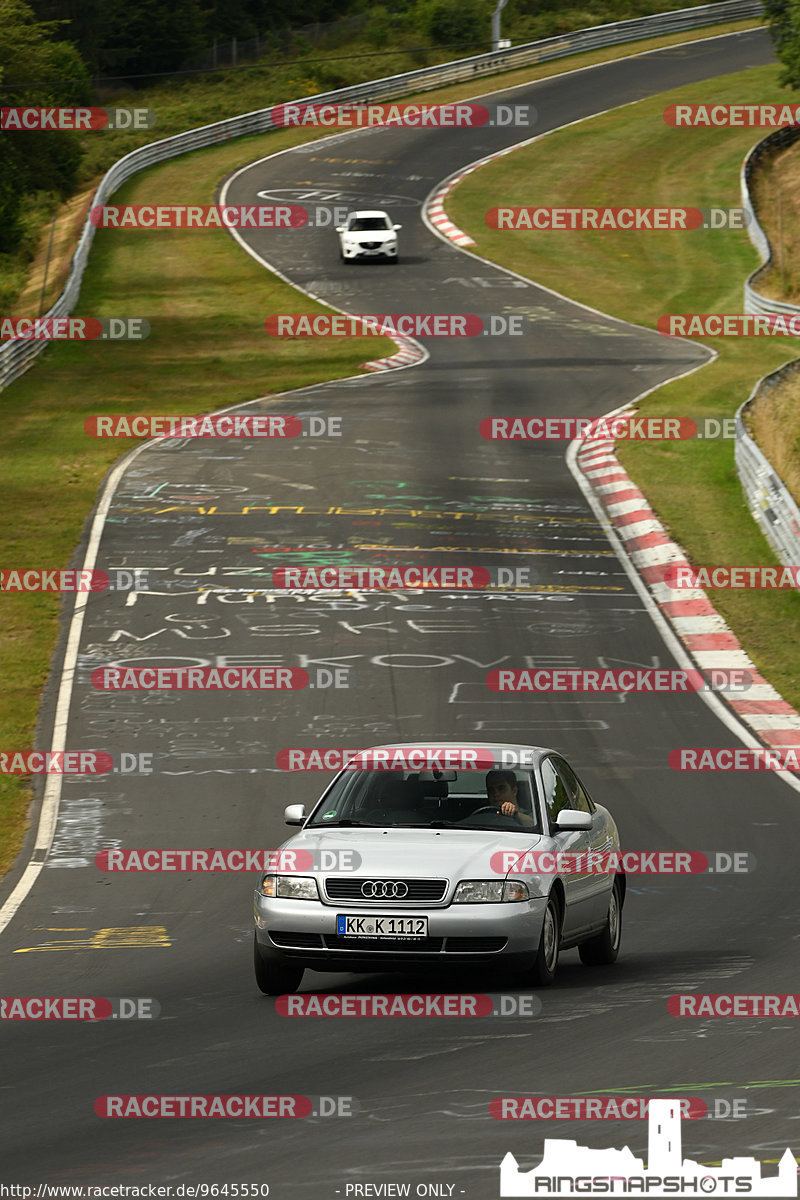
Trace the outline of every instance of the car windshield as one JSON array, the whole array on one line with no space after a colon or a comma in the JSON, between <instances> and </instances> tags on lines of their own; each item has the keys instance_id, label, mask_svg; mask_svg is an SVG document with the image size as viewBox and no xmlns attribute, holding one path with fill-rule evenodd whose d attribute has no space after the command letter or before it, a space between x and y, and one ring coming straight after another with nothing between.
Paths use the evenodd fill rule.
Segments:
<instances>
[{"instance_id":1,"label":"car windshield","mask_svg":"<svg viewBox=\"0 0 800 1200\"><path fill-rule=\"evenodd\" d=\"M353 218L349 224L348 228L352 231L370 231L391 229L392 225L388 218L384 216Z\"/></svg>"},{"instance_id":2,"label":"car windshield","mask_svg":"<svg viewBox=\"0 0 800 1200\"><path fill-rule=\"evenodd\" d=\"M528 770L498 768L496 772L481 770L413 771L401 770L350 770L343 773L322 800L310 821L311 826L450 828L456 830L494 830L511 833L540 832L539 811L532 774Z\"/></svg>"}]
</instances>

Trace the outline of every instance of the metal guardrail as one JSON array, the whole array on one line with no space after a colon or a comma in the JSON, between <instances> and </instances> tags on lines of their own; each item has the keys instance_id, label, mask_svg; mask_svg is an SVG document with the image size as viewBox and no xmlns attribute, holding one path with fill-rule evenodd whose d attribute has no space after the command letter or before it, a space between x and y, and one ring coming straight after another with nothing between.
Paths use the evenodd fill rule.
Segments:
<instances>
[{"instance_id":1,"label":"metal guardrail","mask_svg":"<svg viewBox=\"0 0 800 1200\"><path fill-rule=\"evenodd\" d=\"M787 148L800 138L800 127L794 126L775 130L755 145L747 154L741 167L740 182L742 206L746 213L748 234L761 259L761 263L748 277L744 285L744 310L748 313L782 313L790 315L800 313L800 307L766 297L756 290L755 284L773 264L772 246L756 216L750 192L750 182L756 170L778 150Z\"/></svg>"},{"instance_id":2,"label":"metal guardrail","mask_svg":"<svg viewBox=\"0 0 800 1200\"><path fill-rule=\"evenodd\" d=\"M800 360L794 360L761 379L736 414L735 462L738 474L751 512L781 562L790 566L800 566L800 510L767 458L747 432L744 421L745 412L755 399L784 382L788 376L800 370Z\"/></svg>"},{"instance_id":3,"label":"metal guardrail","mask_svg":"<svg viewBox=\"0 0 800 1200\"><path fill-rule=\"evenodd\" d=\"M580 52L762 15L762 0L726 0L716 3L603 25L511 48L420 69L329 92L284 102L307 104L373 102L551 60ZM132 152L116 162L102 178L90 206L103 205L121 185L141 170L192 150L211 146L233 138L260 133L272 129L271 106L151 143ZM68 316L76 302L96 227L87 219L73 258L65 289L45 316L51 318ZM17 340L0 342L0 390L26 371L49 342Z\"/></svg>"},{"instance_id":4,"label":"metal guardrail","mask_svg":"<svg viewBox=\"0 0 800 1200\"><path fill-rule=\"evenodd\" d=\"M781 562L786 565L800 566L800 509L770 462L747 432L743 416L756 399L778 386L800 369L800 360L794 360L759 380L748 398L737 410L735 429L735 464L749 509ZM750 150L744 160L740 177L742 204L748 215L748 233L762 260L761 265L749 275L744 285L744 306L747 313L779 313L787 315L800 315L800 306L774 300L759 293L754 285L773 264L773 253L769 240L756 216L749 187L754 172L777 151L793 144L800 136L800 127L788 127L773 131Z\"/></svg>"}]
</instances>

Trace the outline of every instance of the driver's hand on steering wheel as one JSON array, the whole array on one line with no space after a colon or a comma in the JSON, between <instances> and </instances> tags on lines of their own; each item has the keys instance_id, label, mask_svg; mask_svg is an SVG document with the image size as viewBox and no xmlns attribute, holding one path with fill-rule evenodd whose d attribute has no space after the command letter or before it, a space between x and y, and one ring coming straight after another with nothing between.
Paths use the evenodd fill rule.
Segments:
<instances>
[{"instance_id":1,"label":"driver's hand on steering wheel","mask_svg":"<svg viewBox=\"0 0 800 1200\"><path fill-rule=\"evenodd\" d=\"M517 805L510 801L504 801L498 811L503 815L510 816L514 816L519 812Z\"/></svg>"}]
</instances>

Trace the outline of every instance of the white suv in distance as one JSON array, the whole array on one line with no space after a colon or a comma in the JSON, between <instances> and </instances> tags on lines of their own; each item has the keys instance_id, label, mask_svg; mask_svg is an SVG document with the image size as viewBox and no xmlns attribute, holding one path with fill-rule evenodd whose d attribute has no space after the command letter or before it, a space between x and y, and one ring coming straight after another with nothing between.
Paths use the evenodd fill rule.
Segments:
<instances>
[{"instance_id":1,"label":"white suv in distance","mask_svg":"<svg viewBox=\"0 0 800 1200\"><path fill-rule=\"evenodd\" d=\"M392 223L387 213L379 210L364 210L350 213L344 225L336 228L340 243L340 257L346 264L360 258L384 258L393 263L398 262L397 231L402 225Z\"/></svg>"}]
</instances>

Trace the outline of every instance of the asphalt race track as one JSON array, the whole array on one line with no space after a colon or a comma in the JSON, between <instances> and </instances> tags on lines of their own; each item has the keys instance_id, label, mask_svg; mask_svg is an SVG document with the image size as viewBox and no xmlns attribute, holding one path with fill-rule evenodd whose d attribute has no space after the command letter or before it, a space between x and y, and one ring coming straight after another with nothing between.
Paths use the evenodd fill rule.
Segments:
<instances>
[{"instance_id":1,"label":"asphalt race track","mask_svg":"<svg viewBox=\"0 0 800 1200\"><path fill-rule=\"evenodd\" d=\"M796 986L798 795L772 774L676 773L666 763L673 747L738 745L737 737L697 695L515 696L489 693L484 676L495 666L676 666L565 463L565 444L487 442L478 435L479 421L492 415L599 415L705 360L702 351L576 306L445 244L420 221L421 203L443 177L531 132L487 127L450 130L364 130L255 163L227 182L226 203L292 198L297 203L387 208L402 225L400 265L342 264L330 228L248 234L248 248L295 283L347 312L520 312L535 318L527 338L421 339L431 357L420 366L323 385L251 406L251 410L342 418L342 436L279 441L163 440L134 455L112 496L96 566L149 571L150 593L99 593L88 600L70 707L68 746L153 754L154 772L65 780L52 851L35 885L0 939L4 995L154 997L162 1013L157 1021L4 1023L2 1175L4 1183L127 1184L266 1183L275 1198L318 1200L356 1194L356 1184L436 1184L440 1194L488 1200L498 1195L500 1160L510 1149L526 1169L538 1162L545 1135L647 1155L647 1122L497 1122L488 1107L497 1096L674 1095L746 1101L748 1119L683 1122L684 1151L705 1164L744 1154L774 1163L797 1140L796 1031L790 1019L680 1020L667 1013L667 997L676 992L787 993ZM284 841L283 805L315 798L328 774L280 771L274 756L286 747L360 746L410 739L525 742L556 746L572 759L595 798L613 811L626 848L750 851L758 868L747 875L631 878L621 958L614 967L588 969L569 951L536 1019L288 1019L257 991L252 974L251 874L107 874L95 868L95 854L110 847L273 847ZM489 99L536 105L539 132L667 89L767 63L772 43L761 30L645 55L515 89ZM502 593L270 594L270 575L284 548L310 546L323 561L531 566L532 590ZM218 665L238 663L351 669L350 688L278 693L102 692L91 687L90 672L100 665ZM357 1115L267 1120L111 1120L94 1115L100 1095L156 1093L355 1097ZM308 974L302 990L401 992L433 989L425 978ZM497 980L450 977L442 991L499 991ZM49 746L56 696L47 695L39 744ZM0 892L6 900L30 855L26 852Z\"/></svg>"}]
</instances>

